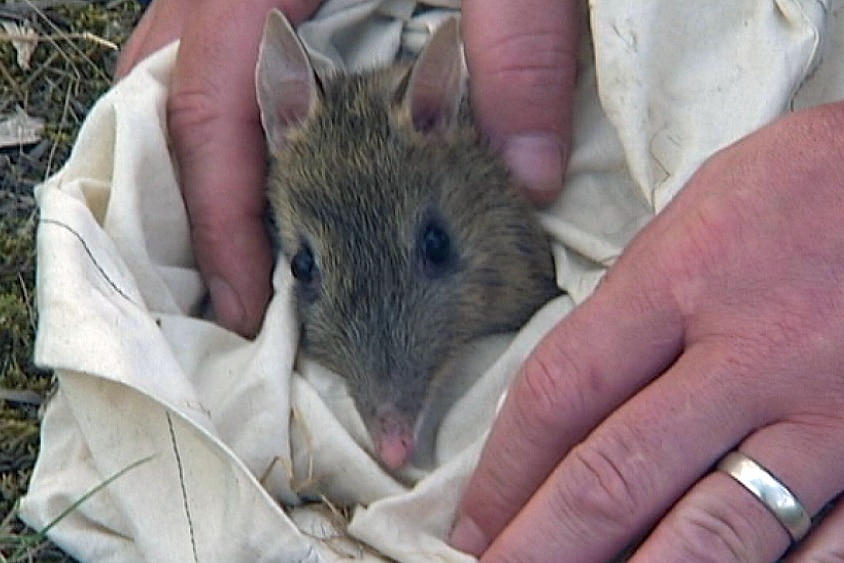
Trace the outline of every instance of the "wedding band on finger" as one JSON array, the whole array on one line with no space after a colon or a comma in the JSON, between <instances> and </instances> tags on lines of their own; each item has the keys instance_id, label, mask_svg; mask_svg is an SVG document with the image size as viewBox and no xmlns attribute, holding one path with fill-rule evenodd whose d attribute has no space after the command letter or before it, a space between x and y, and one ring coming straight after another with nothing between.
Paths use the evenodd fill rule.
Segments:
<instances>
[{"instance_id":1,"label":"wedding band on finger","mask_svg":"<svg viewBox=\"0 0 844 563\"><path fill-rule=\"evenodd\" d=\"M811 519L803 506L791 491L762 466L752 459L738 451L728 453L719 463L717 469L727 474L734 479L763 503L766 507L786 529L794 543L799 542L807 533L811 526Z\"/></svg>"}]
</instances>

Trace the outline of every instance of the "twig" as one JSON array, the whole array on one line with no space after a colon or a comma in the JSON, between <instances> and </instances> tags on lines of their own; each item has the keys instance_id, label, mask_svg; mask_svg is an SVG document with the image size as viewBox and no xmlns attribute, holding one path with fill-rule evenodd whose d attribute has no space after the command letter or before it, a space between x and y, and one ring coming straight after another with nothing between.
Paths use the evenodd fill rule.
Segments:
<instances>
[{"instance_id":1,"label":"twig","mask_svg":"<svg viewBox=\"0 0 844 563\"><path fill-rule=\"evenodd\" d=\"M59 131L63 129L66 122L67 115L70 102L71 92L74 82L71 82L68 87L66 94L61 117L59 124ZM58 141L55 141L51 148L45 170L44 181L52 174L52 165L55 154L58 147ZM77 77L75 84L78 84L78 79Z\"/></svg>"},{"instance_id":2,"label":"twig","mask_svg":"<svg viewBox=\"0 0 844 563\"><path fill-rule=\"evenodd\" d=\"M0 40L25 42L32 43L36 43L42 39L50 41L54 43L56 39L63 40L67 40L80 39L90 41L114 51L118 51L120 47L116 44L87 31L80 33L62 33L58 35L40 35L37 37L26 36L21 34L16 34L0 33Z\"/></svg>"},{"instance_id":3,"label":"twig","mask_svg":"<svg viewBox=\"0 0 844 563\"><path fill-rule=\"evenodd\" d=\"M0 74L10 85L12 89L18 97L22 97L22 91L16 80L11 75L5 65L0 60Z\"/></svg>"},{"instance_id":4,"label":"twig","mask_svg":"<svg viewBox=\"0 0 844 563\"><path fill-rule=\"evenodd\" d=\"M31 390L8 389L0 387L0 400L10 402L14 402L38 406L43 402L43 398L37 393Z\"/></svg>"},{"instance_id":5,"label":"twig","mask_svg":"<svg viewBox=\"0 0 844 563\"><path fill-rule=\"evenodd\" d=\"M3 4L0 8L0 13L5 12L14 15L26 14L34 11L51 9L58 7L83 7L89 4L106 3L107 0L25 0L20 2Z\"/></svg>"},{"instance_id":6,"label":"twig","mask_svg":"<svg viewBox=\"0 0 844 563\"><path fill-rule=\"evenodd\" d=\"M46 60L33 71L29 73L26 79L21 86L24 90L28 90L33 82L47 69L51 66L55 58L59 56L58 52L54 51L47 56Z\"/></svg>"},{"instance_id":7,"label":"twig","mask_svg":"<svg viewBox=\"0 0 844 563\"><path fill-rule=\"evenodd\" d=\"M107 82L111 82L111 78L104 73L101 68L94 63L73 41L68 41L68 45L83 59ZM64 38L68 35L60 29L37 7L33 6L35 13L60 37ZM62 53L62 56L72 65L74 64L70 59L61 49L55 40L49 35L43 37ZM27 4L32 4L33 0L24 0Z\"/></svg>"},{"instance_id":8,"label":"twig","mask_svg":"<svg viewBox=\"0 0 844 563\"><path fill-rule=\"evenodd\" d=\"M32 298L33 297L28 290L26 283L21 272L18 272L18 279L19 285L23 299L23 305L26 309L30 329L34 334L37 328L37 323L36 314ZM29 218L34 219L34 214Z\"/></svg>"}]
</instances>

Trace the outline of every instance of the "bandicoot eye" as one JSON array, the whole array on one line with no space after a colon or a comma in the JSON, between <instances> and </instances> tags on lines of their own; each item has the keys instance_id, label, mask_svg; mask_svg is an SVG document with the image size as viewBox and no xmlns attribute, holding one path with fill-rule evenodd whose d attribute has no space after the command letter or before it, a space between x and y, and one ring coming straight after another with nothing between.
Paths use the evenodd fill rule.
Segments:
<instances>
[{"instance_id":1,"label":"bandicoot eye","mask_svg":"<svg viewBox=\"0 0 844 563\"><path fill-rule=\"evenodd\" d=\"M435 224L429 224L426 229L423 235L423 252L425 260L431 264L437 266L444 264L448 259L450 255L451 243L449 235L439 226Z\"/></svg>"},{"instance_id":2,"label":"bandicoot eye","mask_svg":"<svg viewBox=\"0 0 844 563\"><path fill-rule=\"evenodd\" d=\"M295 279L302 283L307 284L312 282L316 276L317 270L315 261L312 252L308 246L303 245L295 255L291 261L291 272Z\"/></svg>"}]
</instances>

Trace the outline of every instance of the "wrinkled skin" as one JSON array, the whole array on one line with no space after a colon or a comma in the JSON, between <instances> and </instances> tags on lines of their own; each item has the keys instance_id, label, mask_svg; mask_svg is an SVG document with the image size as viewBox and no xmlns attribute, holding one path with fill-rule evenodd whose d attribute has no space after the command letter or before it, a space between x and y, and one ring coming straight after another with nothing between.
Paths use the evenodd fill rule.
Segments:
<instances>
[{"instance_id":1,"label":"wrinkled skin","mask_svg":"<svg viewBox=\"0 0 844 563\"><path fill-rule=\"evenodd\" d=\"M725 474L710 471L715 461L736 447L775 473L814 515L844 488L844 245L844 107L841 103L791 114L710 158L671 205L634 240L593 296L554 329L535 350L512 387L464 497L453 542L488 561L545 560L563 554L571 561L605 561L655 526L634 555L633 561L775 561L790 544L786 531L761 504ZM799 560L839 560L844 546L841 506L802 543Z\"/></svg>"}]
</instances>

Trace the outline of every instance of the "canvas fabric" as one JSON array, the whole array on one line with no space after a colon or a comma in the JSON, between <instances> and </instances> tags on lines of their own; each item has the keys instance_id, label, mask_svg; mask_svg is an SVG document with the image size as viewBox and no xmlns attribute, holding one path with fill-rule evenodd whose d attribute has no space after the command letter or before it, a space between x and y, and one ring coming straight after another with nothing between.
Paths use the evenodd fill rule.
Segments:
<instances>
[{"instance_id":1,"label":"canvas fabric","mask_svg":"<svg viewBox=\"0 0 844 563\"><path fill-rule=\"evenodd\" d=\"M461 368L478 379L445 415L435 437L433 469L408 469L396 478L374 462L368 437L340 378L297 352L298 332L289 267L276 268L274 291L261 332L251 341L223 329L205 316L206 289L193 260L187 218L168 141L164 106L178 45L171 45L143 62L101 99L85 121L67 165L39 187L37 363L54 370L60 385L44 411L40 457L19 514L38 530L74 506L48 533L57 544L82 561L117 562L148 561L375 561L385 557L401 561L471 561L445 544L458 501L506 388L536 341L588 295L635 234L661 211L708 156L790 111L844 98L844 2L837 0L713 0L705 3L664 0L594 0L584 9L573 148L563 194L554 205L538 213L553 243L558 281L567 294L547 304L517 333L484 338L467 349ZM458 1L332 0L298 30L317 68L356 70L419 50L436 24L459 8Z\"/></svg>"}]
</instances>

